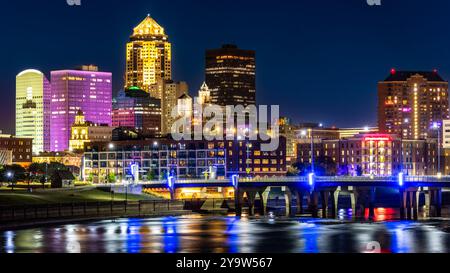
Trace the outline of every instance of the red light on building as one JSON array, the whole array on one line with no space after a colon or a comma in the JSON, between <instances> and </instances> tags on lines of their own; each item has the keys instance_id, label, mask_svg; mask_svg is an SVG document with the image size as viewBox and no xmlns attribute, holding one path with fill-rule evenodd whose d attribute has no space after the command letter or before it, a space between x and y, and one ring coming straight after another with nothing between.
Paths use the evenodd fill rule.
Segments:
<instances>
[{"instance_id":1,"label":"red light on building","mask_svg":"<svg viewBox=\"0 0 450 273\"><path fill-rule=\"evenodd\" d=\"M390 136L388 135L367 135L364 137L364 141L372 141L376 142L381 141L390 141L392 140Z\"/></svg>"},{"instance_id":2,"label":"red light on building","mask_svg":"<svg viewBox=\"0 0 450 273\"><path fill-rule=\"evenodd\" d=\"M396 73L396 69L392 68L391 70L391 74L394 75Z\"/></svg>"}]
</instances>

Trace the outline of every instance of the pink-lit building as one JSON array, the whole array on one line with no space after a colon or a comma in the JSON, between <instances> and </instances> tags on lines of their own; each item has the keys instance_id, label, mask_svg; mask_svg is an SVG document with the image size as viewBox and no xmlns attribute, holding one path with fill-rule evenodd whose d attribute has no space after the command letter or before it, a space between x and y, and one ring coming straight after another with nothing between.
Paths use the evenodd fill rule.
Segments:
<instances>
[{"instance_id":1,"label":"pink-lit building","mask_svg":"<svg viewBox=\"0 0 450 273\"><path fill-rule=\"evenodd\" d=\"M112 73L106 72L99 72L97 66L83 66L77 70L63 70L51 72L51 108L50 145L51 151L64 151L69 149L70 127L74 122L76 114L79 110L83 111L86 119L94 123L105 124L111 125L112 95Z\"/></svg>"}]
</instances>

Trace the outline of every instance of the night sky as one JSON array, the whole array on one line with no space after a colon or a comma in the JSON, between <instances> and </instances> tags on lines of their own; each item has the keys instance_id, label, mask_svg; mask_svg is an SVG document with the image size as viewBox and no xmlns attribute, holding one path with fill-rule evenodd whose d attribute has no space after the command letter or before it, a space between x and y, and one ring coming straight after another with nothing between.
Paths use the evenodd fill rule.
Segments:
<instances>
[{"instance_id":1,"label":"night sky","mask_svg":"<svg viewBox=\"0 0 450 273\"><path fill-rule=\"evenodd\" d=\"M52 69L72 68L81 64L97 64L101 70L113 72L114 93L122 87L126 43L133 29L148 13L165 28L173 47L173 70L174 80L184 80L189 83L191 93L195 95L204 77L204 49L220 47L224 43L236 43L240 48L257 50L257 99L259 104L280 104L282 115L287 115L297 122L308 121L322 122L327 126L360 126L376 124L377 82L385 78L393 66L398 70L431 70L436 68L445 79L450 79L450 0L383 0L380 7L368 6L365 0L279 0L275 1L249 0L83 0L81 7L72 7L66 4L66 0L22 0L18 1L3 1L0 5L0 129L7 133L14 133L15 75L24 69L35 68L44 72L48 77Z\"/></svg>"}]
</instances>

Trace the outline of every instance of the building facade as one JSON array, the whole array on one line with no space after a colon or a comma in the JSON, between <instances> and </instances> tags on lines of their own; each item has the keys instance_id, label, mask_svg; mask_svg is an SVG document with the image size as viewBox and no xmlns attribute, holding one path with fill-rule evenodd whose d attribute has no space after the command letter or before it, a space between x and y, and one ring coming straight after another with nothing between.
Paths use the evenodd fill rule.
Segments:
<instances>
[{"instance_id":1,"label":"building facade","mask_svg":"<svg viewBox=\"0 0 450 273\"><path fill-rule=\"evenodd\" d=\"M9 153L12 157L6 161L12 161L13 164L18 164L23 166L27 166L32 163L33 149L32 151L33 143L33 139L26 137L17 137L9 135L0 135L0 150L4 151L4 156L9 157Z\"/></svg>"},{"instance_id":2,"label":"building facade","mask_svg":"<svg viewBox=\"0 0 450 273\"><path fill-rule=\"evenodd\" d=\"M224 45L221 49L206 50L205 67L205 81L211 93L211 103L222 106L233 105L252 105L256 104L256 70L255 51L249 50L243 50L234 45Z\"/></svg>"},{"instance_id":3,"label":"building facade","mask_svg":"<svg viewBox=\"0 0 450 273\"><path fill-rule=\"evenodd\" d=\"M50 148L50 106L51 94L50 83L42 72L32 69L31 69L20 72L16 77L16 135L19 137L28 137L33 138L33 152L38 153L44 151L48 151Z\"/></svg>"},{"instance_id":4,"label":"building facade","mask_svg":"<svg viewBox=\"0 0 450 273\"><path fill-rule=\"evenodd\" d=\"M108 175L113 174L121 179L125 179L130 175L132 166L137 165L142 176L139 180L145 180L150 172L157 179L164 178L169 172L181 178L202 178L213 175L217 177L228 177L233 174L237 174L243 177L252 176L262 177L267 176L281 176L286 174L285 149L285 141L280 141L280 148L273 152L260 152L260 141L183 141L179 142L163 138L159 139L133 140L112 142L113 146L100 143L84 153L84 179L90 178L96 181L103 182Z\"/></svg>"},{"instance_id":5,"label":"building facade","mask_svg":"<svg viewBox=\"0 0 450 273\"><path fill-rule=\"evenodd\" d=\"M86 144L93 142L107 142L111 141L112 137L112 133L113 127L109 126L106 124L98 124L90 122L85 120L85 116L81 110L77 110L79 111L75 117L75 121L71 127L71 135L69 143L69 150L77 152L84 151Z\"/></svg>"},{"instance_id":6,"label":"building facade","mask_svg":"<svg viewBox=\"0 0 450 273\"><path fill-rule=\"evenodd\" d=\"M395 134L361 134L349 138L337 139L314 139L313 144L314 162L317 166L326 162L334 164L335 170L335 175L361 175L392 176L402 172L408 175L433 175L437 174L437 141L433 139L425 140L403 140ZM299 141L297 159L299 163L307 164L311 164L312 160L311 155L311 140Z\"/></svg>"},{"instance_id":7,"label":"building facade","mask_svg":"<svg viewBox=\"0 0 450 273\"><path fill-rule=\"evenodd\" d=\"M393 69L388 77L383 81L378 83L378 125L380 132L391 134L395 134L406 139L426 139L434 134L432 130L432 124L449 118L448 83L439 75L437 71L428 72L414 71L397 71Z\"/></svg>"},{"instance_id":8,"label":"building facade","mask_svg":"<svg viewBox=\"0 0 450 273\"><path fill-rule=\"evenodd\" d=\"M163 89L161 101L161 112L162 110L161 120L162 134L165 135L170 134L172 126L176 119L172 115L173 111L177 110L178 100L181 97L188 94L188 90L189 88L187 82L181 82L167 81L163 83L162 88Z\"/></svg>"},{"instance_id":9,"label":"building facade","mask_svg":"<svg viewBox=\"0 0 450 273\"><path fill-rule=\"evenodd\" d=\"M147 93L141 90L132 90L128 91L121 91L113 101L112 122L113 127L124 127L131 128L145 135L154 136L159 136L161 133L161 102L159 99L153 98Z\"/></svg>"},{"instance_id":10,"label":"building facade","mask_svg":"<svg viewBox=\"0 0 450 273\"><path fill-rule=\"evenodd\" d=\"M133 87L137 87L150 93L152 97L161 99L161 91L158 87L158 83L172 79L171 66L171 45L165 32L164 28L159 25L152 17L148 16L134 29L126 48L126 62L125 85L125 89Z\"/></svg>"},{"instance_id":11,"label":"building facade","mask_svg":"<svg viewBox=\"0 0 450 273\"><path fill-rule=\"evenodd\" d=\"M99 72L97 67L93 66L84 66L77 70L63 70L51 72L51 125L50 136L51 140L50 147L51 151L64 151L69 149L70 129L75 120L75 116L80 109L84 112L86 119L94 123L111 125L112 95L112 74L108 72Z\"/></svg>"}]
</instances>

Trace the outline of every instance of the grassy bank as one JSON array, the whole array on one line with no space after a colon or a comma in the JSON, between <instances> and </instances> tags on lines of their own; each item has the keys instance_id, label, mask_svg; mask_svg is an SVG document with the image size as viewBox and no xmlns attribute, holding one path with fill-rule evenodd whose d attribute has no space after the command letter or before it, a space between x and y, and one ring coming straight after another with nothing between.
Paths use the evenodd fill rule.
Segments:
<instances>
[{"instance_id":1,"label":"grassy bank","mask_svg":"<svg viewBox=\"0 0 450 273\"><path fill-rule=\"evenodd\" d=\"M24 190L17 190L13 191L9 190L0 190L0 206L15 205L33 205L44 204L61 203L84 202L97 202L95 201L103 202L112 200L112 195L108 192L96 189L88 188L90 189L77 189L61 191L35 191L31 193ZM135 194L128 194L128 201L149 200L153 200L157 198L147 194L139 195ZM124 201L127 195L116 193L114 195L114 201Z\"/></svg>"}]
</instances>

